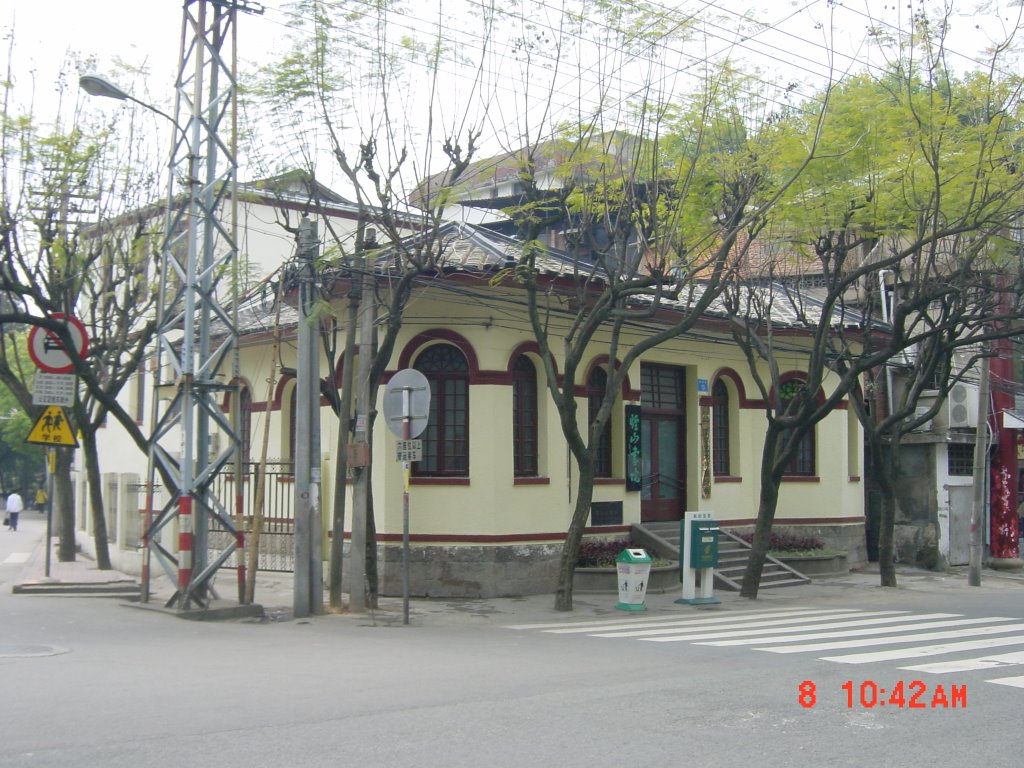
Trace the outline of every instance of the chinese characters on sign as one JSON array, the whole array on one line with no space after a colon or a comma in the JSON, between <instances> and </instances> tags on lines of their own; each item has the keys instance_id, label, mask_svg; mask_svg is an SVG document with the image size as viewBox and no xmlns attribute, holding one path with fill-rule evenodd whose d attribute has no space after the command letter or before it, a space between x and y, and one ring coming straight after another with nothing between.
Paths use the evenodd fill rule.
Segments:
<instances>
[{"instance_id":1,"label":"chinese characters on sign","mask_svg":"<svg viewBox=\"0 0 1024 768\"><path fill-rule=\"evenodd\" d=\"M627 405L623 408L625 413L626 491L637 491L641 489L642 483L641 415L641 405Z\"/></svg>"},{"instance_id":2,"label":"chinese characters on sign","mask_svg":"<svg viewBox=\"0 0 1024 768\"><path fill-rule=\"evenodd\" d=\"M37 421L25 441L34 444L68 446L77 447L78 443L73 434L63 409L58 406L49 406Z\"/></svg>"},{"instance_id":3,"label":"chinese characters on sign","mask_svg":"<svg viewBox=\"0 0 1024 768\"><path fill-rule=\"evenodd\" d=\"M407 462L420 461L422 458L422 440L418 439L412 440L400 440L396 442L397 454L397 461L402 462Z\"/></svg>"}]
</instances>

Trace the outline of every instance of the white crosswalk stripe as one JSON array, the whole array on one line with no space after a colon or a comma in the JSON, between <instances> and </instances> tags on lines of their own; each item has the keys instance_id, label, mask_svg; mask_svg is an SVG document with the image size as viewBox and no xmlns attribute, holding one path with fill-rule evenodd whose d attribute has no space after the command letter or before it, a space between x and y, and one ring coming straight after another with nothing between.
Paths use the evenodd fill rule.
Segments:
<instances>
[{"instance_id":1,"label":"white crosswalk stripe","mask_svg":"<svg viewBox=\"0 0 1024 768\"><path fill-rule=\"evenodd\" d=\"M1002 685L1024 688L1024 676L1016 676L1018 677L1012 677L995 679L985 680L989 682Z\"/></svg>"},{"instance_id":2,"label":"white crosswalk stripe","mask_svg":"<svg viewBox=\"0 0 1024 768\"><path fill-rule=\"evenodd\" d=\"M1024 666L1024 649L994 654L990 649L1024 646L1024 623L1018 618L999 616L970 618L954 613L914 613L896 610L872 611L839 608L819 609L800 607L777 610L750 610L695 616L691 614L617 617L600 620L514 625L506 628L562 635L581 635L609 639L624 639L655 643L686 643L702 646L745 648L775 654L821 653L846 649L849 653L817 656L820 660L843 664L860 664L894 662L920 662L897 667L903 670L933 674L962 673ZM987 679L991 683L1024 688L1024 675Z\"/></svg>"}]
</instances>

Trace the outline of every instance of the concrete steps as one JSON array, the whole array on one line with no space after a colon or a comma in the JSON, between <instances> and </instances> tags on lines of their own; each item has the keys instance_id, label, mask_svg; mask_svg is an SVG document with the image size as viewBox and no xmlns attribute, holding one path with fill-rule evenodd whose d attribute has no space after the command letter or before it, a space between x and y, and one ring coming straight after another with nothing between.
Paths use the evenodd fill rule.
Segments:
<instances>
[{"instance_id":1,"label":"concrete steps","mask_svg":"<svg viewBox=\"0 0 1024 768\"><path fill-rule=\"evenodd\" d=\"M719 535L719 565L714 569L715 586L728 591L739 591L752 547L735 533L722 529ZM680 522L669 521L637 524L633 526L633 540L662 557L680 561ZM775 588L810 583L810 578L775 559L768 557L761 575L760 588Z\"/></svg>"}]
</instances>

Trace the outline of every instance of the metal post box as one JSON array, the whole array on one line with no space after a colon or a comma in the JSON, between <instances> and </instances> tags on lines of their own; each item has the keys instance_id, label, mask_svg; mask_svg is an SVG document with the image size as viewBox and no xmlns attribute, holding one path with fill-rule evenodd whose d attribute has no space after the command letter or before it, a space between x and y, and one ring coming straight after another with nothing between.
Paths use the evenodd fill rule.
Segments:
<instances>
[{"instance_id":1,"label":"metal post box","mask_svg":"<svg viewBox=\"0 0 1024 768\"><path fill-rule=\"evenodd\" d=\"M695 569L712 568L717 567L719 555L719 526L717 522L712 520L692 520L691 525L690 550L690 567Z\"/></svg>"}]
</instances>

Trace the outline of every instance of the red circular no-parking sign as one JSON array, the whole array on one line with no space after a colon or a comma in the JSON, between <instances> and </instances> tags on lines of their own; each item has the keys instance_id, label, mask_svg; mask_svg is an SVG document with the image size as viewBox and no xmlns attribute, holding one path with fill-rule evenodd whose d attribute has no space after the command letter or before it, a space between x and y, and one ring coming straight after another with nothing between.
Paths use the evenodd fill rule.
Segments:
<instances>
[{"instance_id":1,"label":"red circular no-parking sign","mask_svg":"<svg viewBox=\"0 0 1024 768\"><path fill-rule=\"evenodd\" d=\"M55 333L41 326L32 326L28 339L29 355L37 367L46 373L65 374L74 371L74 366L71 355L75 355L80 359L84 359L88 348L88 337L85 327L77 318L59 313L50 316L51 320L64 321L74 346L69 354L62 339Z\"/></svg>"}]
</instances>

